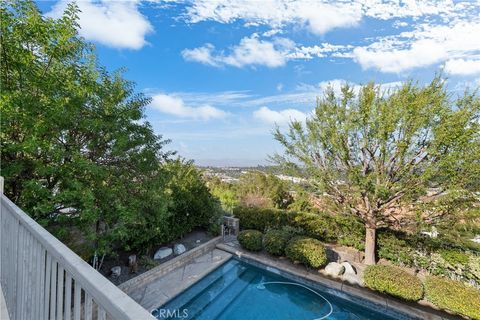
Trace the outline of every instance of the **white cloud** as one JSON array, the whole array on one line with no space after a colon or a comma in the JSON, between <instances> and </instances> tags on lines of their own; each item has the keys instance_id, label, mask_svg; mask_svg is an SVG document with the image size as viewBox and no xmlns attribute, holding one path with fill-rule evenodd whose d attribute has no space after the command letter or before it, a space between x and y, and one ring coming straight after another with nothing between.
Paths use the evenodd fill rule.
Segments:
<instances>
[{"instance_id":1,"label":"white cloud","mask_svg":"<svg viewBox=\"0 0 480 320\"><path fill-rule=\"evenodd\" d=\"M480 52L480 37L474 36L480 33L480 16L469 17L464 20L460 19L455 19L451 23L444 25L426 23L417 25L412 31L407 32L403 32L397 35L385 37L379 39L368 46L358 47L353 50L354 59L365 69L374 68L384 72L398 73L416 68L429 66L449 60L455 61L460 58L475 56Z\"/></svg>"},{"instance_id":2,"label":"white cloud","mask_svg":"<svg viewBox=\"0 0 480 320\"><path fill-rule=\"evenodd\" d=\"M480 59L452 59L447 61L446 61L444 69L447 73L454 75L459 75L463 76L480 74Z\"/></svg>"},{"instance_id":3,"label":"white cloud","mask_svg":"<svg viewBox=\"0 0 480 320\"><path fill-rule=\"evenodd\" d=\"M362 16L362 6L358 3L328 3L324 2L307 0L303 1L273 0L264 0L260 2L255 0L233 0L226 2L222 0L196 0L187 9L185 16L190 23L196 23L211 20L222 23L231 23L237 20L243 20L246 24L251 26L260 25L268 25L275 29L279 29L287 24L295 24L303 26L309 29L313 34L323 34L335 28L344 27L350 27L359 23Z\"/></svg>"},{"instance_id":4,"label":"white cloud","mask_svg":"<svg viewBox=\"0 0 480 320\"><path fill-rule=\"evenodd\" d=\"M304 28L317 35L322 35L336 28L353 27L357 25L366 17L379 20L391 20L394 28L389 30L394 34L363 39L363 43L330 44L326 43L309 46L297 46L280 50L273 46L275 59L270 64L264 61L259 63L273 67L283 65L289 60L298 59L329 58L344 58L353 59L365 69L375 69L388 73L399 73L443 63L449 60L455 61L459 59L471 60L480 54L480 32L480 1L423 0L419 1L375 0L332 1L326 0L319 1L303 0L292 1L288 0L264 0L260 6L256 0L233 0L226 2L222 0L192 0L183 17L190 23L197 23L203 21L214 21L227 24L242 20L246 26L266 26L270 30L263 33L263 37L269 37L279 33L286 34L289 28ZM187 58L207 64L219 66L229 64L224 61L226 57L222 51L215 55L211 46L205 46L185 52ZM234 58L230 65L256 64L248 61L243 63ZM264 42L256 37L257 42Z\"/></svg>"},{"instance_id":5,"label":"white cloud","mask_svg":"<svg viewBox=\"0 0 480 320\"><path fill-rule=\"evenodd\" d=\"M137 1L102 1L84 0L76 2L81 12L78 13L80 28L79 33L88 40L95 41L110 47L118 48L139 49L148 43L145 39L146 35L152 32L153 28L147 18L139 12ZM53 6L52 11L46 14L48 16L56 18L61 17L67 5L71 1L65 0L61 0Z\"/></svg>"},{"instance_id":6,"label":"white cloud","mask_svg":"<svg viewBox=\"0 0 480 320\"><path fill-rule=\"evenodd\" d=\"M226 54L222 52L218 53L214 53L214 45L208 44L201 47L192 49L186 49L181 52L185 60L199 62L207 65L216 66L222 66L227 65L241 68L248 65L262 65L272 68L285 65L287 59L286 55L294 46L293 42L284 38L277 38L272 41L260 40L257 34L253 34L252 36L243 38L238 45L232 47L230 53Z\"/></svg>"},{"instance_id":7,"label":"white cloud","mask_svg":"<svg viewBox=\"0 0 480 320\"><path fill-rule=\"evenodd\" d=\"M428 66L441 61L447 57L447 54L444 47L440 44L430 40L421 40L423 41L414 42L410 48L401 50L390 48L371 49L363 47L358 47L353 50L353 52L355 59L364 69L377 68L383 72L387 72L396 73L409 70L420 67Z\"/></svg>"},{"instance_id":8,"label":"white cloud","mask_svg":"<svg viewBox=\"0 0 480 320\"><path fill-rule=\"evenodd\" d=\"M199 119L203 120L218 119L225 118L228 114L222 110L216 108L209 105L203 105L194 107L186 105L182 98L174 96L163 94L157 94L152 97L151 107L152 107L164 113L184 118Z\"/></svg>"},{"instance_id":9,"label":"white cloud","mask_svg":"<svg viewBox=\"0 0 480 320\"><path fill-rule=\"evenodd\" d=\"M306 114L298 110L294 109L287 109L276 111L264 106L257 110L253 112L253 117L256 119L269 124L276 124L280 126L288 124L290 121L294 120L299 121L303 121L307 118Z\"/></svg>"}]
</instances>

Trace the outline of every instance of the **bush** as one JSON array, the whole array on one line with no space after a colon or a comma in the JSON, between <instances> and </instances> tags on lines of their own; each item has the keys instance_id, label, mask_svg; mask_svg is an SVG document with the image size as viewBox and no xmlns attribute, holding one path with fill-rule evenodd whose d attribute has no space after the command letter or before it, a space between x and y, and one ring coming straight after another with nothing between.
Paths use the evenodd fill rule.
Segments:
<instances>
[{"instance_id":1,"label":"bush","mask_svg":"<svg viewBox=\"0 0 480 320\"><path fill-rule=\"evenodd\" d=\"M265 233L264 240L264 244L265 250L269 253L273 255L281 256L285 254L285 249L289 240L291 239L291 234L285 231L281 230L271 230Z\"/></svg>"},{"instance_id":2,"label":"bush","mask_svg":"<svg viewBox=\"0 0 480 320\"><path fill-rule=\"evenodd\" d=\"M413 266L414 260L414 250L401 237L401 236L389 230L383 230L378 234L377 243L377 253L379 258L382 258L390 261L397 265Z\"/></svg>"},{"instance_id":3,"label":"bush","mask_svg":"<svg viewBox=\"0 0 480 320\"><path fill-rule=\"evenodd\" d=\"M327 260L326 251L324 245L319 241L315 239L311 238L299 237L291 239L285 250L286 256L292 260L300 262L309 267L315 268L319 268L326 264Z\"/></svg>"},{"instance_id":4,"label":"bush","mask_svg":"<svg viewBox=\"0 0 480 320\"><path fill-rule=\"evenodd\" d=\"M372 289L389 294L396 297L411 301L415 301L420 300L423 296L423 286L421 281L415 276L408 273L402 269L394 266L378 265L369 266L365 269L364 276L364 281L367 286Z\"/></svg>"},{"instance_id":5,"label":"bush","mask_svg":"<svg viewBox=\"0 0 480 320\"><path fill-rule=\"evenodd\" d=\"M242 230L244 231L240 231L237 238L242 247L248 250L253 251L261 251L262 249L262 240L263 236L261 232L257 230Z\"/></svg>"},{"instance_id":6,"label":"bush","mask_svg":"<svg viewBox=\"0 0 480 320\"><path fill-rule=\"evenodd\" d=\"M241 207L236 207L233 212L235 217L240 218L240 227L243 229L254 229L264 231L270 228L279 228L289 224L290 216L294 214L294 213L283 210L275 209L255 208Z\"/></svg>"},{"instance_id":7,"label":"bush","mask_svg":"<svg viewBox=\"0 0 480 320\"><path fill-rule=\"evenodd\" d=\"M472 287L470 287L460 282L444 278L429 276L425 282L425 292L426 298L437 306L474 319L480 319L480 291Z\"/></svg>"}]
</instances>

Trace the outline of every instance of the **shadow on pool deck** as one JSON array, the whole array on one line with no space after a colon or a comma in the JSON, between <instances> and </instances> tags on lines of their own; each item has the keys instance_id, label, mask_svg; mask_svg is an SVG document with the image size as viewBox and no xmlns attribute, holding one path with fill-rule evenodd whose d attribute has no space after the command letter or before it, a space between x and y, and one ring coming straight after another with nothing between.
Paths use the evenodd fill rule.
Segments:
<instances>
[{"instance_id":1,"label":"shadow on pool deck","mask_svg":"<svg viewBox=\"0 0 480 320\"><path fill-rule=\"evenodd\" d=\"M206 275L232 257L230 253L215 248L216 244L220 241L220 238L214 238L208 242L169 261L166 262L145 273L118 286L132 298L146 309L150 311L164 304L204 277Z\"/></svg>"}]
</instances>

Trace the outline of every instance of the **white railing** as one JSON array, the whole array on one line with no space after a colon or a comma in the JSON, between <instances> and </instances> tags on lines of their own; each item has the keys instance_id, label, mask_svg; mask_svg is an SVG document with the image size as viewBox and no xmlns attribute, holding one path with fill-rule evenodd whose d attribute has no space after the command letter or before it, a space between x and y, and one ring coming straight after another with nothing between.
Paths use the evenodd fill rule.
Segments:
<instances>
[{"instance_id":1,"label":"white railing","mask_svg":"<svg viewBox=\"0 0 480 320\"><path fill-rule=\"evenodd\" d=\"M10 319L64 319L68 320L91 319L154 319L152 315L104 277L72 251L27 215L3 194L2 181L0 181L1 206L0 211L0 281Z\"/></svg>"}]
</instances>

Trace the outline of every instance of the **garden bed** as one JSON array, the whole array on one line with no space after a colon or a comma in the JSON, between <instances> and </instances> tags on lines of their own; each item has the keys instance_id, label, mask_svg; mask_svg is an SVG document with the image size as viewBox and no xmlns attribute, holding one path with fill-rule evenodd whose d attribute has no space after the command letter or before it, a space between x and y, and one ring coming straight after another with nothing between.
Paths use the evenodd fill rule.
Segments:
<instances>
[{"instance_id":1,"label":"garden bed","mask_svg":"<svg viewBox=\"0 0 480 320\"><path fill-rule=\"evenodd\" d=\"M155 267L176 257L174 253L163 259L157 260L153 260L153 256L156 250L162 247L173 247L174 244L180 243L184 245L187 251L197 247L207 242L213 238L209 233L203 230L196 230L186 234L183 238L167 243L158 245L158 247L147 255L139 255L138 253L130 251L118 251L116 257L106 257L100 271L107 278L116 285L119 285L129 280L138 276ZM137 273L131 273L128 264L128 257L133 254L137 254L138 268ZM115 266L121 266L121 274L117 277L113 276L111 270Z\"/></svg>"}]
</instances>

